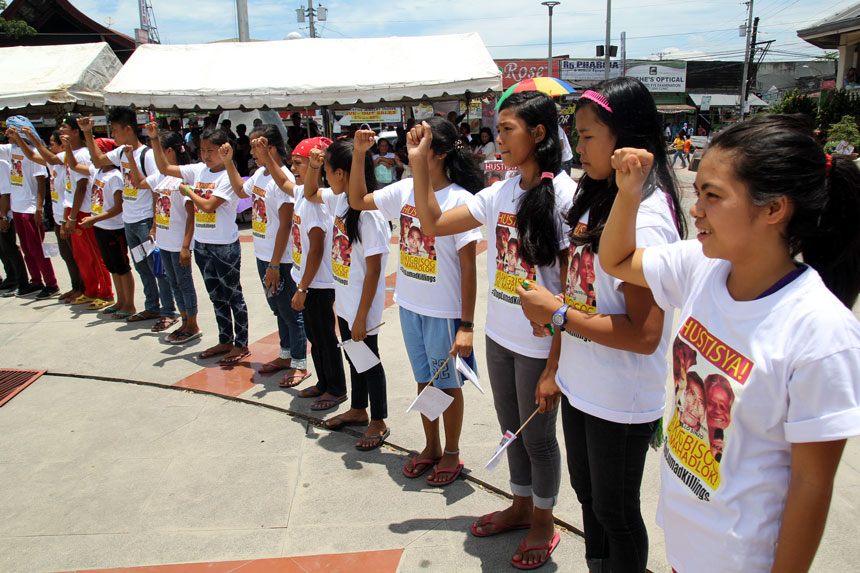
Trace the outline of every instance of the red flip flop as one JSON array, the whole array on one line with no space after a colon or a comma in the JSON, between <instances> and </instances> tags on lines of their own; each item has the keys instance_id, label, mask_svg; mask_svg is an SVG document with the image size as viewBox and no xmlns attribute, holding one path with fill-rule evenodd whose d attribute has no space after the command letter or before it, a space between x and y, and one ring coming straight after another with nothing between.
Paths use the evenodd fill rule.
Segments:
<instances>
[{"instance_id":1,"label":"red flip flop","mask_svg":"<svg viewBox=\"0 0 860 573\"><path fill-rule=\"evenodd\" d=\"M546 564L554 550L558 545L560 541L560 534L556 531L549 545L533 546L528 547L524 545L524 539L520 543L520 554L522 555L526 552L536 550L546 550L547 552L543 560L527 565L522 563L522 561L517 561L512 557L510 562L513 567L523 570L529 570L536 569Z\"/></svg>"},{"instance_id":2,"label":"red flip flop","mask_svg":"<svg viewBox=\"0 0 860 573\"><path fill-rule=\"evenodd\" d=\"M417 478L424 474L438 463L441 458L429 459L431 458L419 459L417 455L411 459L411 470L409 470L410 464L405 465L402 470L404 475L409 478ZM415 469L419 464L424 466L420 471L416 471Z\"/></svg>"},{"instance_id":3,"label":"red flip flop","mask_svg":"<svg viewBox=\"0 0 860 573\"><path fill-rule=\"evenodd\" d=\"M446 486L457 480L461 473L464 467L464 463L461 461L456 468L439 468L438 465L434 465L432 474L426 478L426 484L433 486ZM434 478L440 474L450 474L450 476L441 481L434 481Z\"/></svg>"},{"instance_id":4,"label":"red flip flop","mask_svg":"<svg viewBox=\"0 0 860 573\"><path fill-rule=\"evenodd\" d=\"M480 518L470 526L471 534L477 537L488 537L504 533L513 530L528 529L532 526L530 522L524 522L517 524L507 524L493 519L494 516L501 512L497 511L490 514L485 515ZM494 526L498 529L492 533L482 533L477 531L477 528L488 524Z\"/></svg>"}]
</instances>

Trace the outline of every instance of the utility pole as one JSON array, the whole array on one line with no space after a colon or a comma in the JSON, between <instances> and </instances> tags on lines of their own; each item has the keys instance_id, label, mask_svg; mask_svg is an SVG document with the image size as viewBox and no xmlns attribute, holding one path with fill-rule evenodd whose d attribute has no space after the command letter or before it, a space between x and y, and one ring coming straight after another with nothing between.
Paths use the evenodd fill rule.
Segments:
<instances>
[{"instance_id":1,"label":"utility pole","mask_svg":"<svg viewBox=\"0 0 860 573\"><path fill-rule=\"evenodd\" d=\"M750 64L748 72L745 77L747 94L751 92L752 80L756 73L758 65L755 62L755 56L757 49L757 30L759 22L759 17L755 17L753 23L751 41L748 52L748 56Z\"/></svg>"},{"instance_id":2,"label":"utility pole","mask_svg":"<svg viewBox=\"0 0 860 573\"><path fill-rule=\"evenodd\" d=\"M552 24L553 8L561 3L558 1L545 1L540 4L548 7L549 13L549 23L548 46L548 64L547 77L552 77L553 64L552 49Z\"/></svg>"},{"instance_id":3,"label":"utility pole","mask_svg":"<svg viewBox=\"0 0 860 573\"><path fill-rule=\"evenodd\" d=\"M753 4L754 0L749 0L747 4L748 10L748 15L746 29L746 44L744 52L744 62L743 73L741 79L739 109L739 121L743 121L744 116L744 112L747 96L747 77L749 70L749 54L751 42L752 24Z\"/></svg>"},{"instance_id":4,"label":"utility pole","mask_svg":"<svg viewBox=\"0 0 860 573\"><path fill-rule=\"evenodd\" d=\"M312 3L313 0L308 0L308 8L309 28L310 38L316 38L315 23L315 15Z\"/></svg>"},{"instance_id":5,"label":"utility pole","mask_svg":"<svg viewBox=\"0 0 860 573\"><path fill-rule=\"evenodd\" d=\"M611 22L611 0L607 0L606 17L605 54L604 52L605 74L605 80L610 79L610 62L611 48L610 44Z\"/></svg>"},{"instance_id":6,"label":"utility pole","mask_svg":"<svg viewBox=\"0 0 860 573\"><path fill-rule=\"evenodd\" d=\"M320 4L316 10L313 7L313 0L308 0L308 9L300 8L296 9L297 19L297 23L304 23L307 15L309 26L309 37L314 38L318 37L316 31L315 21L327 21L327 9Z\"/></svg>"},{"instance_id":7,"label":"utility pole","mask_svg":"<svg viewBox=\"0 0 860 573\"><path fill-rule=\"evenodd\" d=\"M239 42L250 42L249 29L249 24L247 0L236 0L237 16L238 36Z\"/></svg>"},{"instance_id":8,"label":"utility pole","mask_svg":"<svg viewBox=\"0 0 860 573\"><path fill-rule=\"evenodd\" d=\"M621 76L626 76L626 32L621 32L620 42L621 54Z\"/></svg>"}]
</instances>

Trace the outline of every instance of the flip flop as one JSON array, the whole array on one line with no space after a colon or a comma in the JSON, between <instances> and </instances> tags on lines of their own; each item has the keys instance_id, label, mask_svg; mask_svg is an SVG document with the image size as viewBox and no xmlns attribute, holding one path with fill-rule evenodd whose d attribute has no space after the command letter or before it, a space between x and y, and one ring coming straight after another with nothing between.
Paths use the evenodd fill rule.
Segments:
<instances>
[{"instance_id":1,"label":"flip flop","mask_svg":"<svg viewBox=\"0 0 860 573\"><path fill-rule=\"evenodd\" d=\"M116 320L125 320L131 316L131 314L129 313L119 311L115 311L110 318Z\"/></svg>"},{"instance_id":2,"label":"flip flop","mask_svg":"<svg viewBox=\"0 0 860 573\"><path fill-rule=\"evenodd\" d=\"M226 350L222 350L214 351L207 349L200 353L198 356L199 359L206 359L228 353L230 349Z\"/></svg>"},{"instance_id":3,"label":"flip flop","mask_svg":"<svg viewBox=\"0 0 860 573\"><path fill-rule=\"evenodd\" d=\"M166 317L162 316L155 325L152 326L151 331L157 333L162 332L167 329L179 322L179 319L174 317L175 318Z\"/></svg>"},{"instance_id":4,"label":"flip flop","mask_svg":"<svg viewBox=\"0 0 860 573\"><path fill-rule=\"evenodd\" d=\"M274 373L279 371L285 369L289 368L289 366L282 366L277 364L272 361L264 364L257 370L257 373L262 375Z\"/></svg>"},{"instance_id":5,"label":"flip flop","mask_svg":"<svg viewBox=\"0 0 860 573\"><path fill-rule=\"evenodd\" d=\"M329 419L324 422L324 426L328 429L333 430L338 430L344 427L351 426L361 426L366 425L370 422L366 421L347 420L339 416L335 416ZM337 421L337 424L329 424L333 421Z\"/></svg>"},{"instance_id":6,"label":"flip flop","mask_svg":"<svg viewBox=\"0 0 860 573\"><path fill-rule=\"evenodd\" d=\"M431 458L419 459L417 455L412 457L411 464L412 470L409 470L410 464L405 465L402 470L404 475L409 478L416 478L421 476L434 466L442 458L429 459ZM420 470L414 469L420 464L424 467Z\"/></svg>"},{"instance_id":7,"label":"flip flop","mask_svg":"<svg viewBox=\"0 0 860 573\"><path fill-rule=\"evenodd\" d=\"M117 308L114 304L104 308L101 312L101 314L112 314L117 312Z\"/></svg>"},{"instance_id":8,"label":"flip flop","mask_svg":"<svg viewBox=\"0 0 860 573\"><path fill-rule=\"evenodd\" d=\"M362 451L370 451L379 448L383 444L385 440L390 434L390 428L386 428L382 434L377 434L369 436L365 435L360 440L355 446L357 450ZM361 445L361 441L373 440L376 439L377 441L374 445L370 446Z\"/></svg>"},{"instance_id":9,"label":"flip flop","mask_svg":"<svg viewBox=\"0 0 860 573\"><path fill-rule=\"evenodd\" d=\"M80 295L75 299L70 302L71 305L75 305L88 304L93 302L98 299L84 295Z\"/></svg>"},{"instance_id":10,"label":"flip flop","mask_svg":"<svg viewBox=\"0 0 860 573\"><path fill-rule=\"evenodd\" d=\"M87 310L101 310L115 303L115 301L111 300L97 299L90 304L87 308Z\"/></svg>"},{"instance_id":11,"label":"flip flop","mask_svg":"<svg viewBox=\"0 0 860 573\"><path fill-rule=\"evenodd\" d=\"M231 356L227 356L217 361L220 366L232 366L237 364L247 357L251 354L250 350L246 350L236 355Z\"/></svg>"},{"instance_id":12,"label":"flip flop","mask_svg":"<svg viewBox=\"0 0 860 573\"><path fill-rule=\"evenodd\" d=\"M199 331L195 333L183 332L178 332L172 333L173 339L171 340L169 334L166 341L171 344L183 344L189 342L198 338L202 337L202 332Z\"/></svg>"},{"instance_id":13,"label":"flip flop","mask_svg":"<svg viewBox=\"0 0 860 573\"><path fill-rule=\"evenodd\" d=\"M298 397L303 398L317 398L323 395L325 393L319 390L316 386L312 386L303 390L298 393Z\"/></svg>"},{"instance_id":14,"label":"flip flop","mask_svg":"<svg viewBox=\"0 0 860 573\"><path fill-rule=\"evenodd\" d=\"M331 409L344 402L347 400L347 396L345 395L339 398L319 399L313 403L310 407L311 410L318 411L323 411Z\"/></svg>"},{"instance_id":15,"label":"flip flop","mask_svg":"<svg viewBox=\"0 0 860 573\"><path fill-rule=\"evenodd\" d=\"M493 517L501 512L497 511L490 514L486 514L473 523L470 527L471 535L478 537L488 537L514 530L528 529L532 526L530 522L524 522L517 524L509 524L494 520ZM481 527L487 525L492 525L496 527L496 531L489 533L482 533L477 531L477 527Z\"/></svg>"},{"instance_id":16,"label":"flip flop","mask_svg":"<svg viewBox=\"0 0 860 573\"><path fill-rule=\"evenodd\" d=\"M536 550L546 550L547 552L543 560L527 565L522 563L522 561L517 561L512 557L510 561L511 565L518 569L525 570L529 570L536 569L544 565L549 559L551 555L560 542L560 534L555 532L552 539L548 545L536 546L532 546L528 547L524 545L524 540L521 541L519 551L522 556L525 552Z\"/></svg>"},{"instance_id":17,"label":"flip flop","mask_svg":"<svg viewBox=\"0 0 860 573\"><path fill-rule=\"evenodd\" d=\"M126 321L130 323L149 320L153 320L161 317L157 315L153 316L147 316L142 312L138 312L133 315L128 317Z\"/></svg>"},{"instance_id":18,"label":"flip flop","mask_svg":"<svg viewBox=\"0 0 860 573\"><path fill-rule=\"evenodd\" d=\"M426 484L433 486L446 486L452 483L458 479L465 464L461 461L456 468L440 468L436 465L434 465L432 474L426 478ZM433 481L435 477L440 474L451 474L449 477L441 481Z\"/></svg>"},{"instance_id":19,"label":"flip flop","mask_svg":"<svg viewBox=\"0 0 860 573\"><path fill-rule=\"evenodd\" d=\"M308 371L306 371L305 374L295 374L291 376L285 376L283 380L279 384L280 387L285 388L291 388L296 386L300 384L305 380L309 378L312 374ZM303 396L299 395L302 397L310 397L308 396Z\"/></svg>"}]
</instances>

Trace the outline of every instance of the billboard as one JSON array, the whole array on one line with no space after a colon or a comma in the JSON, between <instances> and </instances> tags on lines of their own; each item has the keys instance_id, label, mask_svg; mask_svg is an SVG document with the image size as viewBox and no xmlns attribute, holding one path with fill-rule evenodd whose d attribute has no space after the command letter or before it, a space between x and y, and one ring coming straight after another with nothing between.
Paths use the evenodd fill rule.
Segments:
<instances>
[{"instance_id":1,"label":"billboard","mask_svg":"<svg viewBox=\"0 0 860 573\"><path fill-rule=\"evenodd\" d=\"M568 81L600 81L605 79L605 59L590 58L592 59L575 59L561 60L560 79ZM620 77L622 70L621 62L618 60L610 60L610 78Z\"/></svg>"},{"instance_id":2,"label":"billboard","mask_svg":"<svg viewBox=\"0 0 860 573\"><path fill-rule=\"evenodd\" d=\"M495 60L495 61L502 73L503 83L503 89L507 89L518 82L527 79L547 76L547 59L541 60ZM558 78L560 64L560 60L554 58L552 76Z\"/></svg>"},{"instance_id":3,"label":"billboard","mask_svg":"<svg viewBox=\"0 0 860 573\"><path fill-rule=\"evenodd\" d=\"M637 61L631 60L626 63L626 75L638 79L652 92L686 92L686 62L666 61Z\"/></svg>"}]
</instances>

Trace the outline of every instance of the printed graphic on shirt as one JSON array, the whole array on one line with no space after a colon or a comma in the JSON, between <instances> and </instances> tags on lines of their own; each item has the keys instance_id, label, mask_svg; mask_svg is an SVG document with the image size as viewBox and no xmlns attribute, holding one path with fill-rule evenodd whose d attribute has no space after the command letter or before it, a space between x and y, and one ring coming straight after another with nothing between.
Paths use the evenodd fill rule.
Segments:
<instances>
[{"instance_id":1,"label":"printed graphic on shirt","mask_svg":"<svg viewBox=\"0 0 860 573\"><path fill-rule=\"evenodd\" d=\"M95 215L103 213L104 199L104 182L94 178L91 193L91 213Z\"/></svg>"},{"instance_id":2,"label":"printed graphic on shirt","mask_svg":"<svg viewBox=\"0 0 860 573\"><path fill-rule=\"evenodd\" d=\"M595 270L594 253L591 245L576 246L572 242L568 249L568 270L564 295L565 303L574 309L591 314L598 312L596 306L597 302L596 291L597 284ZM586 234L588 228L587 224L579 222L574 229L574 236ZM590 343L589 339L569 330L564 330L568 335L580 340Z\"/></svg>"},{"instance_id":3,"label":"printed graphic on shirt","mask_svg":"<svg viewBox=\"0 0 860 573\"><path fill-rule=\"evenodd\" d=\"M170 224L171 206L170 191L158 191L156 196L155 207L155 222L157 227L165 230L169 229Z\"/></svg>"},{"instance_id":4,"label":"printed graphic on shirt","mask_svg":"<svg viewBox=\"0 0 860 573\"><path fill-rule=\"evenodd\" d=\"M252 214L252 233L254 237L261 238L266 238L267 218L267 213L265 201L266 191L254 185L252 192L253 203Z\"/></svg>"},{"instance_id":5,"label":"printed graphic on shirt","mask_svg":"<svg viewBox=\"0 0 860 573\"><path fill-rule=\"evenodd\" d=\"M123 177L123 201L137 201L138 197L138 190L134 185L131 175L130 168L130 164L125 161L121 161L121 169Z\"/></svg>"},{"instance_id":6,"label":"printed graphic on shirt","mask_svg":"<svg viewBox=\"0 0 860 573\"><path fill-rule=\"evenodd\" d=\"M199 210L195 204L195 227L198 229L215 229L217 220L217 212L206 213ZM200 197L204 199L210 198L214 191L215 183L210 183L198 182L193 191Z\"/></svg>"},{"instance_id":7,"label":"printed graphic on shirt","mask_svg":"<svg viewBox=\"0 0 860 573\"><path fill-rule=\"evenodd\" d=\"M55 189L55 182L58 175L56 168L52 168L50 172L50 195L52 203L56 203L59 202L59 193Z\"/></svg>"},{"instance_id":8,"label":"printed graphic on shirt","mask_svg":"<svg viewBox=\"0 0 860 573\"><path fill-rule=\"evenodd\" d=\"M437 282L437 267L435 243L436 238L430 235L426 235L422 232L420 222L415 207L407 204L403 207L400 217L400 271L403 276L412 279L432 283Z\"/></svg>"},{"instance_id":9,"label":"printed graphic on shirt","mask_svg":"<svg viewBox=\"0 0 860 573\"><path fill-rule=\"evenodd\" d=\"M71 193L72 191L72 178L71 174L72 174L71 170L69 166L65 166L66 174L65 188L67 193Z\"/></svg>"},{"instance_id":10,"label":"printed graphic on shirt","mask_svg":"<svg viewBox=\"0 0 860 573\"><path fill-rule=\"evenodd\" d=\"M301 219L294 211L293 215L291 231L292 241L292 259L294 268L297 272L301 272L302 256L301 233L300 229Z\"/></svg>"},{"instance_id":11,"label":"printed graphic on shirt","mask_svg":"<svg viewBox=\"0 0 860 573\"><path fill-rule=\"evenodd\" d=\"M340 217L335 217L334 222L334 232L332 242L332 267L334 280L343 285L348 285L351 262L351 252L352 248L347 237L345 224Z\"/></svg>"},{"instance_id":12,"label":"printed graphic on shirt","mask_svg":"<svg viewBox=\"0 0 860 573\"><path fill-rule=\"evenodd\" d=\"M23 186L23 156L19 155L11 155L11 172L10 179L12 185L19 186Z\"/></svg>"},{"instance_id":13,"label":"printed graphic on shirt","mask_svg":"<svg viewBox=\"0 0 860 573\"><path fill-rule=\"evenodd\" d=\"M673 373L675 393L674 412L667 429L667 439L664 445L663 455L670 469L700 500L709 501L720 486L720 463L730 442L731 433L732 411L754 366L752 361L711 333L693 317L688 317L673 344Z\"/></svg>"},{"instance_id":14,"label":"printed graphic on shirt","mask_svg":"<svg viewBox=\"0 0 860 573\"><path fill-rule=\"evenodd\" d=\"M515 306L520 306L520 300L516 293L516 288L525 279L533 280L536 275L536 270L521 258L519 240L515 214L500 212L495 230L496 240L496 271L493 286L491 292L492 296L502 301Z\"/></svg>"}]
</instances>

